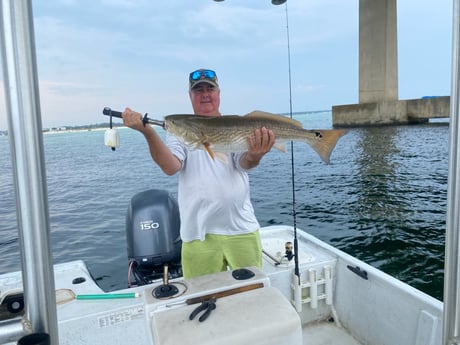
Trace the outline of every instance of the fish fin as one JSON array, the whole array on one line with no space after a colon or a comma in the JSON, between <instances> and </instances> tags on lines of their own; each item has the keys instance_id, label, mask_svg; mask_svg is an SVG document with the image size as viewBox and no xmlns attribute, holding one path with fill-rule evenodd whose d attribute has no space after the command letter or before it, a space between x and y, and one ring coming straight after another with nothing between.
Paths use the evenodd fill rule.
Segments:
<instances>
[{"instance_id":1,"label":"fish fin","mask_svg":"<svg viewBox=\"0 0 460 345\"><path fill-rule=\"evenodd\" d=\"M228 158L226 154L221 152L214 152L211 148L209 143L204 143L203 145L206 151L209 155L211 158L211 159L215 161L215 157L216 158L220 161L225 164L228 164Z\"/></svg>"},{"instance_id":2,"label":"fish fin","mask_svg":"<svg viewBox=\"0 0 460 345\"><path fill-rule=\"evenodd\" d=\"M286 144L285 142L281 143L276 143L275 141L275 145L274 143L273 148L274 148L285 153L286 152L287 152L286 148Z\"/></svg>"},{"instance_id":3,"label":"fish fin","mask_svg":"<svg viewBox=\"0 0 460 345\"><path fill-rule=\"evenodd\" d=\"M211 148L209 143L203 143L204 148L205 150L209 155L212 159L213 160L215 160L215 156L216 156L214 152Z\"/></svg>"},{"instance_id":4,"label":"fish fin","mask_svg":"<svg viewBox=\"0 0 460 345\"><path fill-rule=\"evenodd\" d=\"M225 164L228 164L229 160L228 159L228 155L222 152L215 152L215 157L220 161Z\"/></svg>"},{"instance_id":5,"label":"fish fin","mask_svg":"<svg viewBox=\"0 0 460 345\"><path fill-rule=\"evenodd\" d=\"M311 130L311 132L315 134L317 140L311 146L318 154L325 164L330 164L330 157L331 153L340 137L341 137L348 132L345 130Z\"/></svg>"},{"instance_id":6,"label":"fish fin","mask_svg":"<svg viewBox=\"0 0 460 345\"><path fill-rule=\"evenodd\" d=\"M298 121L288 117L271 113L256 110L244 115L244 117L257 118L269 120L273 120L285 122L297 127L303 128L302 124Z\"/></svg>"}]
</instances>

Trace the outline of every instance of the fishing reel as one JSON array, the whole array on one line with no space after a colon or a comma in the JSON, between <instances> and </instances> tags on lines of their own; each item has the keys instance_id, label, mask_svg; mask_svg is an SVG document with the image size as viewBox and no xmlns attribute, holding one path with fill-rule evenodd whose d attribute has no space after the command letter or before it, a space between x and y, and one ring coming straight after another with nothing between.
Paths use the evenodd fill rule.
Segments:
<instances>
[{"instance_id":1,"label":"fishing reel","mask_svg":"<svg viewBox=\"0 0 460 345\"><path fill-rule=\"evenodd\" d=\"M110 116L109 129L107 129L104 135L104 142L105 146L111 147L112 151L115 151L120 145L120 139L119 134L117 128L113 128L112 121L112 116L111 111L108 115Z\"/></svg>"},{"instance_id":2,"label":"fishing reel","mask_svg":"<svg viewBox=\"0 0 460 345\"><path fill-rule=\"evenodd\" d=\"M294 247L292 242L286 242L285 245L285 256L290 262L294 257L295 255L293 251Z\"/></svg>"}]
</instances>

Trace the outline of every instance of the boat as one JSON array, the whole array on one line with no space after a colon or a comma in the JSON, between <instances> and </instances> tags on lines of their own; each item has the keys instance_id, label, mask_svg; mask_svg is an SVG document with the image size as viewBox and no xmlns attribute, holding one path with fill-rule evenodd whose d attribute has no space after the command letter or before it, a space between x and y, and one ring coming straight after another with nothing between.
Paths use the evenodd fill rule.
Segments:
<instances>
[{"instance_id":1,"label":"boat","mask_svg":"<svg viewBox=\"0 0 460 345\"><path fill-rule=\"evenodd\" d=\"M459 178L458 164L460 157L458 112L458 94L460 11L459 0L454 0L454 62L453 75L448 210L444 304L414 288L290 225L262 227L260 231L263 249L263 268L247 267L184 280L177 265L177 237L169 236L177 218L174 203L161 203L161 214L172 222L147 222L149 229L165 229L157 242L151 242L152 252L142 253L146 247L141 234L133 234L128 272L138 278L132 285L117 291L105 292L97 285L83 261L75 261L53 265L50 252L49 228L38 90L30 1L3 0L2 5L2 51L7 99L10 140L14 166L22 261L22 271L0 275L0 344L152 344L156 345L179 344L288 344L393 345L420 345L457 344L460 338L458 273L459 191L457 185ZM141 214L134 195L131 218ZM169 200L168 191L146 191L147 195L163 195ZM144 273L150 265L161 268L152 275Z\"/></svg>"},{"instance_id":2,"label":"boat","mask_svg":"<svg viewBox=\"0 0 460 345\"><path fill-rule=\"evenodd\" d=\"M278 225L262 228L261 235L264 252L263 269L252 267L208 275L186 280L181 278L159 279L151 283L108 293L101 291L82 260L54 265L59 344L128 344L132 342L143 344L277 344L284 342L291 344L334 344L347 345L370 344L440 344L443 308L441 302L374 268L302 231L298 232L298 255L300 278L294 274L296 264L286 256L286 243L293 243L294 227ZM1 305L2 317L8 320L23 316L24 302L22 292L21 271L0 276ZM215 299L215 308L203 322L189 319L191 312L211 298Z\"/></svg>"}]
</instances>

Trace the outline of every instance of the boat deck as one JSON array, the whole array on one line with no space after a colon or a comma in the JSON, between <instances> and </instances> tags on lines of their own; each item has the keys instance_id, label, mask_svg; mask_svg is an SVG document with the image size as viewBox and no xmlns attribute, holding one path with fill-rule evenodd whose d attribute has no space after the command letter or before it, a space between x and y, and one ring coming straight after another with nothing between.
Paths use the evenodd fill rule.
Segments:
<instances>
[{"instance_id":1,"label":"boat deck","mask_svg":"<svg viewBox=\"0 0 460 345\"><path fill-rule=\"evenodd\" d=\"M348 333L343 329L337 326L336 324L324 321L326 322L321 322L309 324L303 327L303 345L362 345Z\"/></svg>"}]
</instances>

